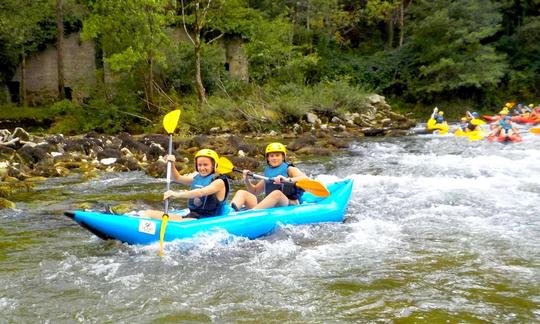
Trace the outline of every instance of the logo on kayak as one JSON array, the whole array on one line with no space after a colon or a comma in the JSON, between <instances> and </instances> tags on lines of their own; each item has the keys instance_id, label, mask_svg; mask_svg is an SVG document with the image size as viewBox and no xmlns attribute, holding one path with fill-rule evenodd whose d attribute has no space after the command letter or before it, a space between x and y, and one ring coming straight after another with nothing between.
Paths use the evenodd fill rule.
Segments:
<instances>
[{"instance_id":1,"label":"logo on kayak","mask_svg":"<svg viewBox=\"0 0 540 324\"><path fill-rule=\"evenodd\" d=\"M138 231L144 233L155 235L156 231L156 223L152 221L148 220L140 220L139 223Z\"/></svg>"}]
</instances>

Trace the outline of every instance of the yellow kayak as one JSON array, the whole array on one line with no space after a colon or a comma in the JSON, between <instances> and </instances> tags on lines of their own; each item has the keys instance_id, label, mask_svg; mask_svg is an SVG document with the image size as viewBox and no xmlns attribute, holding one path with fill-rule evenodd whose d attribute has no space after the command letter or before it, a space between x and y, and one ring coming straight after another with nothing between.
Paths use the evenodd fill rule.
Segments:
<instances>
[{"instance_id":1,"label":"yellow kayak","mask_svg":"<svg viewBox=\"0 0 540 324\"><path fill-rule=\"evenodd\" d=\"M480 140L484 138L487 135L485 131L481 130L477 130L468 132L463 131L462 129L459 129L454 132L454 133L455 136L459 136L468 137L469 140L472 141Z\"/></svg>"},{"instance_id":2,"label":"yellow kayak","mask_svg":"<svg viewBox=\"0 0 540 324\"><path fill-rule=\"evenodd\" d=\"M447 133L449 128L447 123L446 122L440 123L442 124L437 124L435 119L431 118L430 118L427 123L427 129L430 130L438 131L438 134L445 134Z\"/></svg>"}]
</instances>

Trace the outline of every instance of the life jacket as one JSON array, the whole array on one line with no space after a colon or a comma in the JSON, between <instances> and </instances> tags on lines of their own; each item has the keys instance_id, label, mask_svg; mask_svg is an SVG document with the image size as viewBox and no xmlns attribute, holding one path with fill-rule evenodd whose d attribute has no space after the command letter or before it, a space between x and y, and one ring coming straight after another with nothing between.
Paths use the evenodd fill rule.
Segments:
<instances>
[{"instance_id":1,"label":"life jacket","mask_svg":"<svg viewBox=\"0 0 540 324\"><path fill-rule=\"evenodd\" d=\"M466 129L467 127L470 131L474 131L477 127L477 125L472 124L472 121L471 121L467 122L467 124Z\"/></svg>"},{"instance_id":2,"label":"life jacket","mask_svg":"<svg viewBox=\"0 0 540 324\"><path fill-rule=\"evenodd\" d=\"M460 127L462 131L466 131L467 128L471 129L469 127L469 123L465 122L464 123L460 123Z\"/></svg>"},{"instance_id":3,"label":"life jacket","mask_svg":"<svg viewBox=\"0 0 540 324\"><path fill-rule=\"evenodd\" d=\"M439 124L444 122L445 120L443 119L445 118L439 115L437 116L435 116L436 123L438 123Z\"/></svg>"},{"instance_id":4,"label":"life jacket","mask_svg":"<svg viewBox=\"0 0 540 324\"><path fill-rule=\"evenodd\" d=\"M191 190L203 188L209 185L214 181L219 179L224 180L226 191L223 201L219 201L215 193L207 196L192 198L188 200L188 207L192 213L198 214L201 217L208 217L220 215L222 212L223 208L226 204L230 191L230 184L226 176L217 174L211 174L204 176L197 174L193 179L191 186Z\"/></svg>"},{"instance_id":5,"label":"life jacket","mask_svg":"<svg viewBox=\"0 0 540 324\"><path fill-rule=\"evenodd\" d=\"M505 119L501 119L499 122L499 126L503 128L506 132L507 131L512 128L512 124L511 123L507 124L504 120Z\"/></svg>"},{"instance_id":6,"label":"life jacket","mask_svg":"<svg viewBox=\"0 0 540 324\"><path fill-rule=\"evenodd\" d=\"M287 198L291 200L295 200L299 199L302 195L304 191L295 185L291 183L273 184L273 178L279 175L281 175L285 177L289 177L288 172L287 173L289 167L295 165L284 162L279 166L273 167L267 165L264 170L264 176L270 178L270 180L265 180L265 194L266 196L273 191L278 190L282 191Z\"/></svg>"}]
</instances>

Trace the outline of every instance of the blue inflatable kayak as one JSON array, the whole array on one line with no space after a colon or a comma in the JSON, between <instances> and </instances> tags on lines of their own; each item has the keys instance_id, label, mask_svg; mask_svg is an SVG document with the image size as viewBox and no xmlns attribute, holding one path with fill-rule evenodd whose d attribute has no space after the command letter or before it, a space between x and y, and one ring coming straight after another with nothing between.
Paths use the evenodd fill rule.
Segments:
<instances>
[{"instance_id":1,"label":"blue inflatable kayak","mask_svg":"<svg viewBox=\"0 0 540 324\"><path fill-rule=\"evenodd\" d=\"M164 240L169 241L192 237L198 233L225 230L231 234L252 239L262 236L271 232L280 224L305 224L325 222L342 222L352 190L353 181L349 179L327 185L331 196L324 198L318 197L306 192L302 197L302 201L300 205L257 210L250 210L238 212L228 211L227 215L179 222L169 221L167 225ZM161 220L127 215L118 215L89 211L69 211L64 214L102 239L114 239L131 244L140 244L144 245L159 242Z\"/></svg>"}]
</instances>

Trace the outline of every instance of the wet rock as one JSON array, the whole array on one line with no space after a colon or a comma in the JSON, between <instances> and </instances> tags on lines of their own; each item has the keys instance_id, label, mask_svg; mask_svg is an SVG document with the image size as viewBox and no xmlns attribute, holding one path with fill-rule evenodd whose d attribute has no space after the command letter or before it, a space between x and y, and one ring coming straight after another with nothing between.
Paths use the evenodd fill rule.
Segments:
<instances>
[{"instance_id":1,"label":"wet rock","mask_svg":"<svg viewBox=\"0 0 540 324\"><path fill-rule=\"evenodd\" d=\"M22 141L28 141L30 140L30 136L28 132L26 132L23 128L17 127L14 131L12 135L12 138L18 138Z\"/></svg>"},{"instance_id":2,"label":"wet rock","mask_svg":"<svg viewBox=\"0 0 540 324\"><path fill-rule=\"evenodd\" d=\"M191 146L199 148L205 148L208 146L210 146L210 139L205 135L198 135L194 136L191 142Z\"/></svg>"},{"instance_id":3,"label":"wet rock","mask_svg":"<svg viewBox=\"0 0 540 324\"><path fill-rule=\"evenodd\" d=\"M366 128L362 128L361 131L365 136L375 136L383 134L385 130L380 128L368 127Z\"/></svg>"},{"instance_id":4,"label":"wet rock","mask_svg":"<svg viewBox=\"0 0 540 324\"><path fill-rule=\"evenodd\" d=\"M122 157L118 159L117 163L122 165L126 167L128 170L133 171L138 171L142 169L138 162L135 158L125 156L127 157Z\"/></svg>"},{"instance_id":5,"label":"wet rock","mask_svg":"<svg viewBox=\"0 0 540 324\"><path fill-rule=\"evenodd\" d=\"M131 152L135 152L147 154L149 149L147 145L144 144L139 142L130 135L130 134L126 133L122 133L117 137L122 140L122 147L128 148Z\"/></svg>"},{"instance_id":6,"label":"wet rock","mask_svg":"<svg viewBox=\"0 0 540 324\"><path fill-rule=\"evenodd\" d=\"M102 165L107 166L114 164L119 159L115 158L105 158L98 161L102 164Z\"/></svg>"},{"instance_id":7,"label":"wet rock","mask_svg":"<svg viewBox=\"0 0 540 324\"><path fill-rule=\"evenodd\" d=\"M121 157L121 155L120 151L115 149L109 148L105 148L103 151L99 152L98 151L97 157L99 160L104 159L111 158L115 158L117 159Z\"/></svg>"},{"instance_id":8,"label":"wet rock","mask_svg":"<svg viewBox=\"0 0 540 324\"><path fill-rule=\"evenodd\" d=\"M287 145L287 149L294 151L301 149L303 147L313 145L316 143L317 139L316 137L310 134L306 134L301 136Z\"/></svg>"},{"instance_id":9,"label":"wet rock","mask_svg":"<svg viewBox=\"0 0 540 324\"><path fill-rule=\"evenodd\" d=\"M333 152L329 149L321 147L307 146L309 147L303 147L295 152L296 154L303 155L326 156L331 156Z\"/></svg>"},{"instance_id":10,"label":"wet rock","mask_svg":"<svg viewBox=\"0 0 540 324\"><path fill-rule=\"evenodd\" d=\"M239 136L233 135L228 138L228 143L234 148L233 155L235 150L237 153L238 151L242 151L248 155L252 156L256 156L262 152L260 148L257 145L253 144L249 144L243 141Z\"/></svg>"},{"instance_id":11,"label":"wet rock","mask_svg":"<svg viewBox=\"0 0 540 324\"><path fill-rule=\"evenodd\" d=\"M156 143L152 143L151 145L150 143L149 149L147 155L147 159L152 160L157 160L158 158L167 154L167 151L160 145Z\"/></svg>"},{"instance_id":12,"label":"wet rock","mask_svg":"<svg viewBox=\"0 0 540 324\"><path fill-rule=\"evenodd\" d=\"M334 147L340 149L344 149L349 147L349 143L346 140L334 137L330 137L327 142Z\"/></svg>"},{"instance_id":13,"label":"wet rock","mask_svg":"<svg viewBox=\"0 0 540 324\"><path fill-rule=\"evenodd\" d=\"M0 198L0 209L15 209L16 207L15 203L4 198Z\"/></svg>"},{"instance_id":14,"label":"wet rock","mask_svg":"<svg viewBox=\"0 0 540 324\"><path fill-rule=\"evenodd\" d=\"M147 175L156 178L160 178L166 175L166 164L163 160L158 160L151 163L146 167L145 172Z\"/></svg>"},{"instance_id":15,"label":"wet rock","mask_svg":"<svg viewBox=\"0 0 540 324\"><path fill-rule=\"evenodd\" d=\"M309 124L321 124L321 119L315 114L311 112L307 112L309 113L306 113L306 119Z\"/></svg>"},{"instance_id":16,"label":"wet rock","mask_svg":"<svg viewBox=\"0 0 540 324\"><path fill-rule=\"evenodd\" d=\"M167 136L155 134L148 134L150 135L146 135L141 138L141 142L145 145L149 146L153 143L158 144L163 148L168 148L169 143L168 138ZM173 141L173 147L176 148L179 146L179 143Z\"/></svg>"},{"instance_id":17,"label":"wet rock","mask_svg":"<svg viewBox=\"0 0 540 324\"><path fill-rule=\"evenodd\" d=\"M31 145L27 145L25 144L24 146L20 148L17 152L20 157L27 163L31 165L38 163L39 161L47 159L49 157L46 150L43 148L39 146L32 147Z\"/></svg>"}]
</instances>

